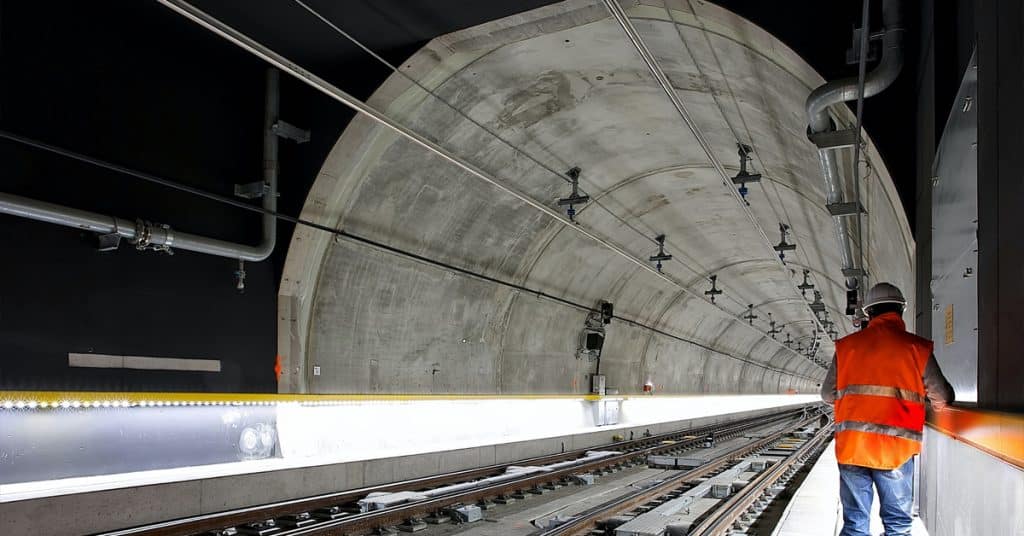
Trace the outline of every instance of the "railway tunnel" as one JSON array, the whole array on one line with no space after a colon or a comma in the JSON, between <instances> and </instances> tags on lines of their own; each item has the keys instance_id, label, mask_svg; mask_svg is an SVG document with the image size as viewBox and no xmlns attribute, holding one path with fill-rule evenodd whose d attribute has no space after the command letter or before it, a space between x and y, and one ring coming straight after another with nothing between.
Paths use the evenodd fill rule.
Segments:
<instances>
[{"instance_id":1,"label":"railway tunnel","mask_svg":"<svg viewBox=\"0 0 1024 536\"><path fill-rule=\"evenodd\" d=\"M907 330L934 339L934 353L956 394L955 406L929 412L914 482L914 534L1014 534L1024 530L1018 506L1024 498L1018 321L1014 200L1021 199L1013 122L1022 110L1003 88L1024 76L1008 59L1019 47L1019 6L981 3L799 2L788 11L744 2L573 0L478 4L462 2L158 2L101 4L3 2L0 56L6 68L0 134L10 171L0 189L0 238L10 252L0 301L0 521L4 534L480 534L836 534L841 523L832 408L818 397L839 340L866 327L867 289L883 281L903 289Z\"/></svg>"}]
</instances>

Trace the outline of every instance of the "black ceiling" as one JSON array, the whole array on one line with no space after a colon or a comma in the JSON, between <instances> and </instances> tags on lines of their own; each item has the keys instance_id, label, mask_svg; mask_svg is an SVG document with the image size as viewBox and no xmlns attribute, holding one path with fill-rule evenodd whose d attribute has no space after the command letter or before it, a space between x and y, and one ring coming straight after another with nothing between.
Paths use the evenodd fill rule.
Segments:
<instances>
[{"instance_id":1,"label":"black ceiling","mask_svg":"<svg viewBox=\"0 0 1024 536\"><path fill-rule=\"evenodd\" d=\"M264 63L152 0L38 0L0 0L0 128L228 196L234 184L258 180L261 167ZM171 257L134 251L126 245L116 252L96 253L94 235L6 216L0 218L0 251L17 252L17 262L0 264L0 352L13 358L0 361L0 388L84 388L232 390L263 391L275 389L273 374L277 287L293 227L279 225L278 246L270 263L251 263L246 294L234 292L235 261L182 252ZM255 215L0 139L0 190L111 215L167 223L183 231L252 244L259 239L259 218ZM197 5L266 43L350 93L365 99L390 73L290 0L196 0ZM432 37L550 3L542 0L306 0L312 7L393 62L402 62ZM860 0L775 2L724 0L720 3L765 28L797 51L827 78L852 75L855 70L843 58L860 13ZM282 78L281 118L313 132L309 144L282 143L280 212L297 216L325 157L352 116L348 109L297 81ZM867 102L865 125L879 146L910 213L913 206L917 30L909 24L907 68L891 89ZM224 360L226 373L213 378L154 379L148 376L91 376L66 369L66 354L73 350L125 355L215 355ZM919 6L909 1L907 21L917 21Z\"/></svg>"},{"instance_id":2,"label":"black ceiling","mask_svg":"<svg viewBox=\"0 0 1024 536\"><path fill-rule=\"evenodd\" d=\"M68 0L25 2L2 0L3 30L0 40L0 56L10 71L5 84L28 84L18 88L1 88L24 103L44 94L55 100L43 111L69 122L97 121L120 123L123 131L135 127L137 134L116 144L135 147L121 162L160 172L160 152L181 151L177 167L195 157L203 159L175 179L206 185L201 175L237 174L242 162L258 161L259 144L251 143L252 133L198 147L165 139L169 135L203 139L205 135L192 129L210 132L224 129L223 121L249 126L258 118L258 109L235 118L238 103L260 103L260 61L153 1L125 0L91 3ZM196 5L263 42L361 99L368 96L390 72L306 11L295 0L196 0ZM434 36L552 3L544 0L505 0L497 3L468 0L305 0L308 5L394 63L402 61ZM845 64L845 51L850 43L850 31L860 18L860 0L835 1L791 0L784 3L743 0L723 0L720 4L754 21L797 51L827 78L853 75L856 67ZM906 70L891 89L867 102L865 125L881 149L913 222L914 151L905 149L906 135L914 130L916 14L908 13L909 31L905 41L910 47ZM348 109L290 81L284 87L283 115L314 130L315 143L283 156L292 169L281 209L297 214L322 159L351 116ZM73 129L54 129L25 115L0 111L0 124L92 154L120 156L116 147L106 147L114 140L78 139ZM117 94L99 119L81 95L62 100L52 85L90 84L83 96L93 91ZM210 106L213 99L222 113L168 121L167 128L153 128L161 114L177 114ZM37 72L42 93L23 77ZM132 108L133 101L147 104Z\"/></svg>"}]
</instances>

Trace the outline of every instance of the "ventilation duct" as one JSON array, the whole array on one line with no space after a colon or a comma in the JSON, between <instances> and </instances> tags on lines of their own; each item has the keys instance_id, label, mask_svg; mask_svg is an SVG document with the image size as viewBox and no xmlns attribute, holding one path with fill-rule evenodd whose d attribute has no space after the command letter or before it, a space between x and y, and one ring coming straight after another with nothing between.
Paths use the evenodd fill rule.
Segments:
<instances>
[{"instance_id":1,"label":"ventilation duct","mask_svg":"<svg viewBox=\"0 0 1024 536\"><path fill-rule=\"evenodd\" d=\"M835 238L839 247L844 276L849 289L857 288L859 275L863 274L863 267L858 266L854 259L852 239L849 227L849 216L859 216L862 208L846 201L837 158L836 150L859 143L858 133L851 130L838 131L827 113L830 106L858 99L859 95L857 76L826 83L812 91L806 102L809 125L809 136L819 148L819 158L825 183L827 202L835 224ZM864 79L863 98L874 96L884 90L895 80L903 65L903 29L899 0L883 0L883 29L882 41L883 49L881 61Z\"/></svg>"}]
</instances>

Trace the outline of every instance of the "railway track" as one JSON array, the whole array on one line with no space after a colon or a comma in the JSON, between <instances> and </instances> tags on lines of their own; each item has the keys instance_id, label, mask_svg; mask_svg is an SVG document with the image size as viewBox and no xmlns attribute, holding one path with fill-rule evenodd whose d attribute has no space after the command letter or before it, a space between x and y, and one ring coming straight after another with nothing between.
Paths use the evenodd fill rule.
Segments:
<instances>
[{"instance_id":1,"label":"railway track","mask_svg":"<svg viewBox=\"0 0 1024 536\"><path fill-rule=\"evenodd\" d=\"M702 466L667 479L659 485L623 496L585 511L560 526L536 532L531 536L559 536L647 534L641 531L633 533L623 521L641 515L653 509L652 505L659 506L680 497L686 491L695 487L695 483L715 476L728 467L738 465L736 461L763 451L788 437L792 428L778 432L749 445L735 449ZM747 484L690 526L676 526L664 534L695 536L717 536L729 534L741 534L772 500L776 492L774 487L789 480L797 467L809 458L820 453L831 437L831 425L818 427L815 434L782 460L766 468ZM800 426L820 424L819 415L802 422Z\"/></svg>"},{"instance_id":2,"label":"railway track","mask_svg":"<svg viewBox=\"0 0 1024 536\"><path fill-rule=\"evenodd\" d=\"M715 425L643 437L583 450L573 451L390 484L163 522L103 534L107 536L153 536L186 535L222 536L246 535L269 536L357 535L387 532L389 527L416 525L428 516L443 517L451 508L511 498L566 484L579 474L603 474L645 462L648 455L682 453L699 446L709 433L721 441L770 424L796 420L805 413L802 408ZM381 494L394 504L383 505L369 500L370 494ZM509 468L526 466L525 471Z\"/></svg>"}]
</instances>

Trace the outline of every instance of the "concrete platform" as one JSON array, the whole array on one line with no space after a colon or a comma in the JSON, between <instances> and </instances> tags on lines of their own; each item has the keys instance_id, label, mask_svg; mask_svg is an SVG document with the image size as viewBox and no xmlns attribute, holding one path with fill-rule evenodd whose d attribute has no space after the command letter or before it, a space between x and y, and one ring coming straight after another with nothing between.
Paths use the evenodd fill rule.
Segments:
<instances>
[{"instance_id":1,"label":"concrete platform","mask_svg":"<svg viewBox=\"0 0 1024 536\"><path fill-rule=\"evenodd\" d=\"M839 474L833 441L822 454L789 504L772 536L837 536L842 528L842 509L839 499ZM883 528L879 514L879 501L876 493L873 504L871 530L871 534L883 534ZM915 517L912 535L917 536L929 536L920 518Z\"/></svg>"}]
</instances>

